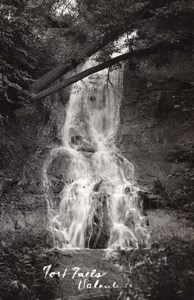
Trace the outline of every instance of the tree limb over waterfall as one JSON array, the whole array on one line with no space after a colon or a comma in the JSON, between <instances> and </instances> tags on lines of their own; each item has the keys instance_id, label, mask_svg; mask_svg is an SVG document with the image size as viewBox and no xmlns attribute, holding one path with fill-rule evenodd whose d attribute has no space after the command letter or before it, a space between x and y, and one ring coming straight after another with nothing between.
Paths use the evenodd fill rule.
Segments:
<instances>
[{"instance_id":1,"label":"tree limb over waterfall","mask_svg":"<svg viewBox=\"0 0 194 300\"><path fill-rule=\"evenodd\" d=\"M139 52L139 46L150 49L154 45L162 42L170 45L176 43L184 49L189 48L192 56L193 50L193 29L194 9L191 0L137 0L124 0L110 1L98 0L91 1L87 0L65 1L56 0L40 1L14 1L2 0L0 19L0 23L2 30L2 36L0 40L0 46L2 50L0 54L0 113L5 119L12 116L14 111L43 97L53 91L60 79L62 84L64 80L62 76L66 74L99 50L98 64L107 62L107 67L112 65L108 61L117 48L114 42L125 33L128 35L125 44L131 49L135 49L128 59L138 57L134 65L138 66ZM153 61L154 65L166 63L165 57L160 56L161 50L159 46L156 52L158 56L157 61ZM63 8L67 2L70 7L69 11L65 10L65 15ZM131 39L130 34L137 31L137 38ZM73 75L67 74L66 79Z\"/></svg>"},{"instance_id":2,"label":"tree limb over waterfall","mask_svg":"<svg viewBox=\"0 0 194 300\"><path fill-rule=\"evenodd\" d=\"M111 32L110 30L106 30L103 35L99 37L97 36L95 41L88 45L84 52L84 57L87 58L91 56L106 46L113 41L117 40L121 35L127 32L133 32L134 28L138 27L134 19L138 19L140 16L144 15L144 9L148 6L149 2L144 3L131 4L127 16L129 23L124 27L114 26L114 28L111 27ZM60 65L56 67L38 79L34 81L30 88L31 92L36 94L40 92L46 88L57 79L76 67L83 62L83 57L78 59L65 61Z\"/></svg>"},{"instance_id":3,"label":"tree limb over waterfall","mask_svg":"<svg viewBox=\"0 0 194 300\"><path fill-rule=\"evenodd\" d=\"M33 83L30 89L32 93L38 94L40 92L46 88L52 83L59 78L79 65L84 60L70 60L72 61L67 61L56 67L44 75ZM85 53L85 57L89 57L93 55L95 53L100 50L109 43L118 38L120 34L124 33L123 32L119 32L117 31L108 36L105 36L104 40L100 42L98 41L90 46L88 48Z\"/></svg>"},{"instance_id":4,"label":"tree limb over waterfall","mask_svg":"<svg viewBox=\"0 0 194 300\"><path fill-rule=\"evenodd\" d=\"M185 49L181 47L180 43L164 44L166 43L159 43L149 48L142 49L136 50L132 50L129 52L118 56L98 65L83 71L69 78L65 79L64 79L60 82L55 84L49 88L46 89L35 95L32 95L32 97L31 101L34 102L46 97L64 88L69 86L74 83L90 75L117 64L125 60L135 58L141 57L145 55L148 55L153 54L158 52L165 52L173 50L178 50L185 51Z\"/></svg>"}]
</instances>

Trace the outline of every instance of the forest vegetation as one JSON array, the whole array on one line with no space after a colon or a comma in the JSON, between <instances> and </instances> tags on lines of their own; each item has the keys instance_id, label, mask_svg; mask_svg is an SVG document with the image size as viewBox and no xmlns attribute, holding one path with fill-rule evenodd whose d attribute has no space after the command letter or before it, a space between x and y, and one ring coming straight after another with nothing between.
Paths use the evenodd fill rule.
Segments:
<instances>
[{"instance_id":1,"label":"forest vegetation","mask_svg":"<svg viewBox=\"0 0 194 300\"><path fill-rule=\"evenodd\" d=\"M0 108L1 118L8 116L16 109L41 99L103 68L116 65L123 60L130 60L133 66L133 59L148 56L154 53L161 53L161 65L172 50L179 50L185 52L192 52L194 9L192 1L176 0L150 0L146 1L120 0L102 0L98 1L80 0L75 1L39 0L5 1L1 0L0 11L1 36L0 41ZM86 71L71 78L63 77L66 73L74 68L97 51L99 53L96 59L98 64L96 68ZM129 52L111 60L111 55L115 50L119 51L115 42L123 33L128 37L135 31L134 38L126 38L124 46L129 46Z\"/></svg>"}]
</instances>

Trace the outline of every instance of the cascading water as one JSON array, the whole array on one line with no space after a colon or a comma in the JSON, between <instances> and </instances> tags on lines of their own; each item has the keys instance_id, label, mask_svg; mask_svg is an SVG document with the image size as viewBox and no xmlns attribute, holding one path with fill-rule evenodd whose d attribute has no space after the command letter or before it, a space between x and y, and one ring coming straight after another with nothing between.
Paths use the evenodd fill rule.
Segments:
<instances>
[{"instance_id":1,"label":"cascading water","mask_svg":"<svg viewBox=\"0 0 194 300\"><path fill-rule=\"evenodd\" d=\"M47 196L49 220L49 229L52 233L54 240L54 246L63 249L68 247L77 248L109 248L114 249L118 247L125 248L132 248L136 249L141 245L145 247L149 245L148 241L149 235L146 229L144 217L141 216L138 199L138 188L134 182L134 166L126 159L121 155L114 142L119 124L119 112L122 99L123 89L123 68L118 68L110 72L106 69L79 82L73 85L67 109L66 119L63 130L63 143L61 147L52 150L49 158L45 164L44 171L44 182L47 192ZM55 203L49 195L49 179L47 173L48 168L52 163L54 158L62 153L66 156L67 164L66 173L70 179L64 186L59 203ZM94 61L89 60L83 65L82 70L86 69L94 65Z\"/></svg>"}]
</instances>

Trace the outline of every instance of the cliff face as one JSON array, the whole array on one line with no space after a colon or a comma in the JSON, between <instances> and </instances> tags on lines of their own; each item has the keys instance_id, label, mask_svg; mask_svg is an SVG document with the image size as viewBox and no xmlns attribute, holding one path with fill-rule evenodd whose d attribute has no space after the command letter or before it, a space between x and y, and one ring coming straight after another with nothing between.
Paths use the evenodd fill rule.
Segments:
<instances>
[{"instance_id":1,"label":"cliff face","mask_svg":"<svg viewBox=\"0 0 194 300\"><path fill-rule=\"evenodd\" d=\"M1 207L1 216L0 220L1 232L1 237L5 244L23 243L30 244L47 244L46 217L46 203L42 183L42 171L43 165L52 148L60 144L61 129L65 119L65 109L68 98L68 95L59 93L41 103L21 109L16 111L15 117L9 120L3 120L0 129L1 136L0 141L1 158L0 163L0 185Z\"/></svg>"},{"instance_id":2,"label":"cliff face","mask_svg":"<svg viewBox=\"0 0 194 300\"><path fill-rule=\"evenodd\" d=\"M124 96L123 103L121 107L121 123L118 137L118 142L121 150L128 159L134 164L136 173L136 178L140 185L148 188L148 193L144 193L144 199L148 201L147 206L151 205L157 205L157 202L164 204L172 204L176 207L180 205L190 205L192 201L194 176L194 168L193 120L194 110L193 102L194 88L194 56L177 51L163 56L155 55L126 65L124 79Z\"/></svg>"}]
</instances>

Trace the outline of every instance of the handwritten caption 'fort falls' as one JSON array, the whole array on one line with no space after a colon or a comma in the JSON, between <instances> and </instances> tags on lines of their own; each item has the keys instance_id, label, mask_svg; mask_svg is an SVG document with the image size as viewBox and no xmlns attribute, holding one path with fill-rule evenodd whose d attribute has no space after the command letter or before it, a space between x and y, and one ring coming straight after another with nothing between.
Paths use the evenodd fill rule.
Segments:
<instances>
[{"instance_id":1,"label":"handwritten caption 'fort falls'","mask_svg":"<svg viewBox=\"0 0 194 300\"><path fill-rule=\"evenodd\" d=\"M53 271L53 266L54 265L50 264L43 267L44 274L44 278L54 278L65 279L66 276L69 275L71 280L78 280L78 290L89 289L105 289L120 288L116 281L108 284L104 284L102 283L106 276L108 276L107 272L102 272L95 269L86 272L86 271L79 267L74 267L70 268L66 267L62 270L58 271ZM167 257L164 255L157 257L157 254L159 254L165 250L164 246L157 249L151 249L148 254L147 254L140 260L134 263L129 262L128 273L132 274L134 270L142 266L147 264L152 265L168 265L167 261ZM91 284L90 279L93 279L93 282Z\"/></svg>"}]
</instances>

